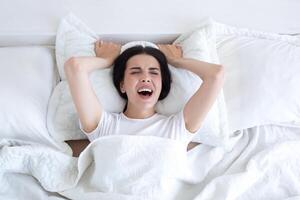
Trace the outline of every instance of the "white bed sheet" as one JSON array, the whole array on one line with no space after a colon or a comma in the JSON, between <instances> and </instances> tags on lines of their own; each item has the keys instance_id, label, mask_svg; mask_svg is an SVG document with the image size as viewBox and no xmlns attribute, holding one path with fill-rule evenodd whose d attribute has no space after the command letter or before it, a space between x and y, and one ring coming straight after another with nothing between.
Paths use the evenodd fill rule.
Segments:
<instances>
[{"instance_id":1,"label":"white bed sheet","mask_svg":"<svg viewBox=\"0 0 300 200\"><path fill-rule=\"evenodd\" d=\"M191 176L186 176L184 181L180 181L177 188L173 190L171 199L185 200L186 199L259 199L295 199L300 198L300 127L291 127L275 125L266 125L235 132L235 136L232 140L232 150L227 152L223 149L200 145L188 152L188 164ZM46 179L52 171L58 170L75 169L70 171L76 172L77 163L78 159L50 150L38 145L30 144L22 144L22 142L2 141L0 145L0 166L2 169L0 172L0 199L65 199L55 192L55 189L59 190L74 180L72 174L61 174L57 173L51 181ZM98 193L90 193L94 188L79 188L84 186L79 184L78 186L59 192L69 198L75 199L80 196L80 199L102 199L119 199L118 194ZM33 168L34 163L47 164L48 168L41 169ZM42 188L51 188L52 193ZM82 177L87 177L87 174L83 174ZM38 148L39 154L36 153Z\"/></svg>"}]
</instances>

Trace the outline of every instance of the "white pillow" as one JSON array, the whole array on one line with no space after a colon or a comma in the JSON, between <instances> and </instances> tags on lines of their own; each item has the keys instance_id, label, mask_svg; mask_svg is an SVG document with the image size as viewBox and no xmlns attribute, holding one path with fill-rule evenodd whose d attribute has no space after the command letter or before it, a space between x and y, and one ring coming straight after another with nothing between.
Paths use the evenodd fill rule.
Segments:
<instances>
[{"instance_id":1,"label":"white pillow","mask_svg":"<svg viewBox=\"0 0 300 200\"><path fill-rule=\"evenodd\" d=\"M224 88L224 93L228 114L229 128L231 132L237 130L245 129L251 127L266 124L277 124L283 122L287 122L300 125L300 94L299 90L300 80L300 39L297 37L237 28L228 26L223 24L215 23L215 27L217 36L217 48L222 65L226 68L226 72Z\"/></svg>"},{"instance_id":2,"label":"white pillow","mask_svg":"<svg viewBox=\"0 0 300 200\"><path fill-rule=\"evenodd\" d=\"M173 44L179 44L183 50L183 57L196 59L216 64L220 64L216 48L216 39L214 26L210 19L202 23L201 27L194 30L189 33L182 34ZM230 135L228 128L227 115L226 107L223 94L223 90L221 90L214 104L205 119L201 127L194 136L192 141L215 146L222 146L226 145ZM200 86L202 81L198 76L191 72L186 70L170 67L172 74L173 81L172 88L169 95L163 100L157 103L157 110L164 113L175 113L182 109L187 102Z\"/></svg>"},{"instance_id":3,"label":"white pillow","mask_svg":"<svg viewBox=\"0 0 300 200\"><path fill-rule=\"evenodd\" d=\"M0 139L12 139L30 141L50 145L54 144L54 140L50 136L46 127L46 121L47 105L52 91L59 79L55 65L54 54L54 49L46 47L2 47L0 50L0 91L1 95L0 102Z\"/></svg>"},{"instance_id":4,"label":"white pillow","mask_svg":"<svg viewBox=\"0 0 300 200\"><path fill-rule=\"evenodd\" d=\"M129 42L125 44L121 47L121 49L120 53L123 53L126 49L139 45L145 47L147 46L152 47L158 49L160 48L155 44L147 41L131 41L133 42Z\"/></svg>"},{"instance_id":5,"label":"white pillow","mask_svg":"<svg viewBox=\"0 0 300 200\"><path fill-rule=\"evenodd\" d=\"M62 20L57 31L55 48L56 52L56 59L59 73L61 80L66 80L64 69L64 64L66 60L72 56L95 56L94 48L94 44L98 37L93 31L72 14L70 14Z\"/></svg>"},{"instance_id":6,"label":"white pillow","mask_svg":"<svg viewBox=\"0 0 300 200\"><path fill-rule=\"evenodd\" d=\"M57 140L61 141L76 139L82 139L87 137L80 131L78 124L78 119L64 75L63 70L63 63L70 57L76 55L86 55L95 56L92 43L98 39L93 36L97 34L91 32L82 22L73 15L68 15L59 26L56 43L56 49L60 74L63 81L57 85L49 105L48 120L48 127L50 132ZM179 111L198 88L201 83L200 78L194 74L188 71L170 66L173 80L170 93L165 99L157 103L156 111L162 114L169 115ZM223 144L227 137L226 126L226 114L224 102L222 94L206 119L203 126L199 131L195 140L199 142L203 142L215 145L219 145ZM101 102L105 110L112 112L122 112L126 102L120 96L112 84L111 69L105 69L97 70L91 74L90 79L97 95ZM206 36L209 35L204 31L195 32L187 35L176 42L182 45L185 56L192 57L212 62L209 52L213 48L216 53L215 46L209 47ZM158 48L155 44L144 41L133 41L122 46L121 52L130 47L137 45L150 46Z\"/></svg>"}]
</instances>

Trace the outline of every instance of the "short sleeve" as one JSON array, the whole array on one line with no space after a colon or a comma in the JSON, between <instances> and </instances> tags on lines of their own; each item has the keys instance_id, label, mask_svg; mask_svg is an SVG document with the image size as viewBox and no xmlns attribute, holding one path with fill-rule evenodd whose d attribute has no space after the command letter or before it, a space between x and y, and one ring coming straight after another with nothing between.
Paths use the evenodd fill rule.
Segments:
<instances>
[{"instance_id":1,"label":"short sleeve","mask_svg":"<svg viewBox=\"0 0 300 200\"><path fill-rule=\"evenodd\" d=\"M189 143L192 139L194 137L194 133L192 133L186 129L185 122L184 118L183 109L177 113L171 116L171 121L172 127L176 127L174 132L177 134L174 137L184 141L187 143Z\"/></svg>"},{"instance_id":2,"label":"short sleeve","mask_svg":"<svg viewBox=\"0 0 300 200\"><path fill-rule=\"evenodd\" d=\"M102 111L101 117L97 126L94 130L88 133L89 132L84 131L81 123L80 119L78 120L79 124L79 127L82 132L88 137L89 141L92 141L99 137L106 135L108 135L112 132L111 127L112 127L111 124L113 124L113 118L114 118L111 113L104 111Z\"/></svg>"}]
</instances>

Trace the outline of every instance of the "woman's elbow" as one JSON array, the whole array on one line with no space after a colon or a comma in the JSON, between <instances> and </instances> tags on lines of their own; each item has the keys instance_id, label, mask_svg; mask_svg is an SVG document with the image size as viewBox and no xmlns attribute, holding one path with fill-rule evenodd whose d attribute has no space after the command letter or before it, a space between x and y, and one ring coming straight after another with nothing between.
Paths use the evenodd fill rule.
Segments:
<instances>
[{"instance_id":1,"label":"woman's elbow","mask_svg":"<svg viewBox=\"0 0 300 200\"><path fill-rule=\"evenodd\" d=\"M217 65L214 76L216 79L224 79L225 72L225 68L221 65Z\"/></svg>"},{"instance_id":2,"label":"woman's elbow","mask_svg":"<svg viewBox=\"0 0 300 200\"><path fill-rule=\"evenodd\" d=\"M64 64L64 70L66 74L70 73L71 71L72 73L80 71L81 66L82 67L78 59L79 58L74 57L70 57Z\"/></svg>"},{"instance_id":3,"label":"woman's elbow","mask_svg":"<svg viewBox=\"0 0 300 200\"><path fill-rule=\"evenodd\" d=\"M211 80L219 81L223 82L225 74L225 70L223 66L221 65L216 65L215 64L214 69L208 78Z\"/></svg>"}]
</instances>

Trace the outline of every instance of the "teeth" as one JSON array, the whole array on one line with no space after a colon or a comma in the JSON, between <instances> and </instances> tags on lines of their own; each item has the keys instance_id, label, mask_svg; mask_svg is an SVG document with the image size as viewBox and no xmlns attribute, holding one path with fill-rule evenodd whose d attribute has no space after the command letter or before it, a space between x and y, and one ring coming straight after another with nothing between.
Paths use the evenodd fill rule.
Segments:
<instances>
[{"instance_id":1,"label":"teeth","mask_svg":"<svg viewBox=\"0 0 300 200\"><path fill-rule=\"evenodd\" d=\"M144 92L144 91L148 92L152 92L152 90L151 89L143 88L141 89L139 89L138 92Z\"/></svg>"}]
</instances>

